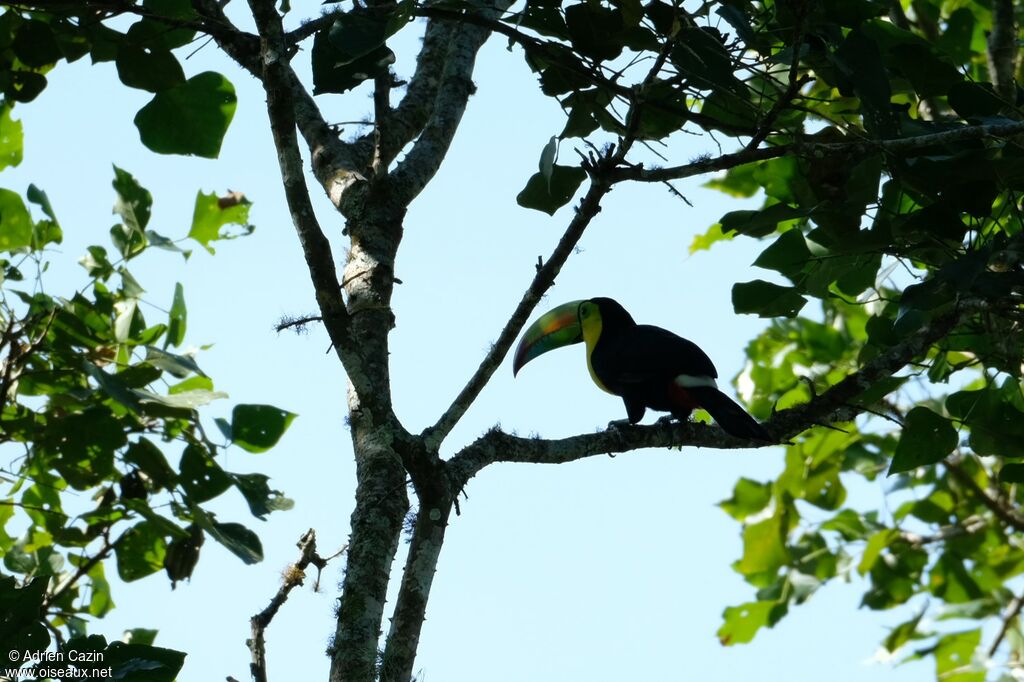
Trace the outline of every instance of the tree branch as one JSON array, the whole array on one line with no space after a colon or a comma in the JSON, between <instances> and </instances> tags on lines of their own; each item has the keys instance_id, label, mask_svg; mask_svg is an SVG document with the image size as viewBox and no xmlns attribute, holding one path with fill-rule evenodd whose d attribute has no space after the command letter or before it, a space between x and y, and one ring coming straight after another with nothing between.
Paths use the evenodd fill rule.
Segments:
<instances>
[{"instance_id":1,"label":"tree branch","mask_svg":"<svg viewBox=\"0 0 1024 682\"><path fill-rule=\"evenodd\" d=\"M267 94L267 107L289 210L303 251L315 290L316 299L332 342L350 377L360 375L351 369L353 353L347 352L350 347L349 316L345 307L330 245L321 228L312 207L306 183L296 135L296 111L293 105L291 83L298 80L286 60L281 20L271 0L250 0L250 6L260 34L261 79Z\"/></svg>"},{"instance_id":2,"label":"tree branch","mask_svg":"<svg viewBox=\"0 0 1024 682\"><path fill-rule=\"evenodd\" d=\"M611 176L612 183L630 180L645 182L661 182L681 179L715 171L725 170L758 161L792 155L804 157L820 157L838 154L857 156L864 156L879 152L899 154L925 148L934 145L983 139L988 137L1005 138L1024 133L1024 122L998 124L961 126L952 130L911 137L882 140L860 140L832 143L801 142L724 154L713 158L703 158L684 165L647 169L640 165L616 169Z\"/></svg>"},{"instance_id":3,"label":"tree branch","mask_svg":"<svg viewBox=\"0 0 1024 682\"><path fill-rule=\"evenodd\" d=\"M999 632L993 642L988 653L988 658L993 658L1013 623L1020 614L1024 605L1024 596L1014 596L1010 602Z\"/></svg>"},{"instance_id":4,"label":"tree branch","mask_svg":"<svg viewBox=\"0 0 1024 682\"><path fill-rule=\"evenodd\" d=\"M314 530L311 529L301 536L297 545L300 550L300 558L285 570L282 584L266 608L250 619L251 639L246 641L252 656L250 671L254 682L267 682L267 674L265 654L265 631L280 608L286 601L292 589L303 584L306 570L311 563L321 571L326 564L326 560L320 557L316 551L316 539Z\"/></svg>"},{"instance_id":5,"label":"tree branch","mask_svg":"<svg viewBox=\"0 0 1024 682\"><path fill-rule=\"evenodd\" d=\"M453 489L459 490L484 467L495 462L510 462L560 464L599 454L621 453L643 448L694 446L727 449L757 447L765 444L730 436L719 427L689 422L685 423L661 423L649 426L622 426L599 432L554 440L516 437L494 428L447 460ZM851 401L880 380L892 375L944 336L966 316L984 306L981 302L970 301L953 311L932 321L914 335L895 345L828 390L805 403L776 413L763 425L780 443L814 426L850 421L865 409Z\"/></svg>"},{"instance_id":6,"label":"tree branch","mask_svg":"<svg viewBox=\"0 0 1024 682\"><path fill-rule=\"evenodd\" d=\"M401 150L421 133L434 108L447 54L453 36L459 26L453 22L441 20L429 20L424 34L422 46L417 57L417 66L402 98L390 115L381 142L381 157L386 164L390 165Z\"/></svg>"},{"instance_id":7,"label":"tree branch","mask_svg":"<svg viewBox=\"0 0 1024 682\"><path fill-rule=\"evenodd\" d=\"M476 90L471 78L477 53L492 32L487 28L463 24L453 33L444 63L444 68L430 116L409 153L393 172L394 183L392 187L395 198L403 205L408 205L422 190L435 174L444 158L464 113L469 97ZM482 7L472 15L478 14L486 18L493 18L509 6L513 0L497 0L493 6Z\"/></svg>"},{"instance_id":8,"label":"tree branch","mask_svg":"<svg viewBox=\"0 0 1024 682\"><path fill-rule=\"evenodd\" d=\"M453 498L447 487L448 479L444 474L444 462L438 462L439 482L444 484L444 490L437 494L420 494L420 507L417 513L408 555L396 604L386 642L380 673L381 682L406 682L412 678L413 669L426 609L451 510Z\"/></svg>"},{"instance_id":9,"label":"tree branch","mask_svg":"<svg viewBox=\"0 0 1024 682\"><path fill-rule=\"evenodd\" d=\"M990 77L996 93L1011 107L1016 100L1016 88L1015 77L1017 57L1017 28L1015 20L1013 0L994 0L992 10L992 27L987 44L987 57Z\"/></svg>"}]
</instances>

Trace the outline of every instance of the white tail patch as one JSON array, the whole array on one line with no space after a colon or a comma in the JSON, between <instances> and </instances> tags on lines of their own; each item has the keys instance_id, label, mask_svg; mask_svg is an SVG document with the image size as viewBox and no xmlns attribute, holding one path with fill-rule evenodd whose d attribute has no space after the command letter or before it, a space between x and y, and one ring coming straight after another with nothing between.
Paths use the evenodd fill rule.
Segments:
<instances>
[{"instance_id":1,"label":"white tail patch","mask_svg":"<svg viewBox=\"0 0 1024 682\"><path fill-rule=\"evenodd\" d=\"M717 388L717 382L713 377L707 376L700 376L681 374L675 377L674 382L679 386L683 388L700 387L704 387Z\"/></svg>"}]
</instances>

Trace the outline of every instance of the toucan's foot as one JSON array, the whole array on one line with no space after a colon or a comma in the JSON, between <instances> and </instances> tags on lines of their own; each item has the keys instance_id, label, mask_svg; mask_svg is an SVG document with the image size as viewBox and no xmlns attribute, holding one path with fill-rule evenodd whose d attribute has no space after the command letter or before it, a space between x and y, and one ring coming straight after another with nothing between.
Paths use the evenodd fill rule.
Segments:
<instances>
[{"instance_id":1,"label":"toucan's foot","mask_svg":"<svg viewBox=\"0 0 1024 682\"><path fill-rule=\"evenodd\" d=\"M633 425L628 419L621 419L619 420L613 420L609 422L606 428L612 431L621 432L623 428L628 427Z\"/></svg>"},{"instance_id":2,"label":"toucan's foot","mask_svg":"<svg viewBox=\"0 0 1024 682\"><path fill-rule=\"evenodd\" d=\"M666 415L659 418L655 423L656 426L666 426L676 422L681 423L685 423L686 420L678 418L672 415Z\"/></svg>"}]
</instances>

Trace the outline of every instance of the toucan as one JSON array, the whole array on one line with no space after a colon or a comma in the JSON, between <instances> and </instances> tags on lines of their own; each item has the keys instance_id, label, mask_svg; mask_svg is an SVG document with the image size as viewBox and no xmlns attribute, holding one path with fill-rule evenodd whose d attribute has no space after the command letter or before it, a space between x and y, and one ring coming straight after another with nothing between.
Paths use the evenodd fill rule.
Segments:
<instances>
[{"instance_id":1,"label":"toucan","mask_svg":"<svg viewBox=\"0 0 1024 682\"><path fill-rule=\"evenodd\" d=\"M716 387L717 372L712 362L702 349L692 342L657 326L637 324L629 313L614 299L599 297L563 304L544 314L527 329L515 353L513 364L514 376L529 361L553 349L581 342L585 344L588 369L592 378L599 388L623 399L629 424L635 424L642 419L647 409L666 412L680 421L686 421L695 407L705 409L725 431L736 437L759 441L774 442L767 430L736 403Z\"/></svg>"}]
</instances>

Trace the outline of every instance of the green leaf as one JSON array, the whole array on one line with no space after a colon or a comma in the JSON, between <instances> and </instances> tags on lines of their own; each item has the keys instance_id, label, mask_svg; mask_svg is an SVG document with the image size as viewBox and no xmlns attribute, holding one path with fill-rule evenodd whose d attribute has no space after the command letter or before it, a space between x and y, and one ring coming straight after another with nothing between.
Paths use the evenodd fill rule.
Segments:
<instances>
[{"instance_id":1,"label":"green leaf","mask_svg":"<svg viewBox=\"0 0 1024 682\"><path fill-rule=\"evenodd\" d=\"M791 229L785 232L754 261L754 265L779 272L795 282L798 276L808 264L811 258L811 253L808 248L802 232L798 229Z\"/></svg>"},{"instance_id":2,"label":"green leaf","mask_svg":"<svg viewBox=\"0 0 1024 682\"><path fill-rule=\"evenodd\" d=\"M998 391L991 389L974 391L960 391L947 397L945 407L951 416L967 424L971 431L969 441L971 447L978 455L991 455L1003 457L1024 457L1024 414L1012 404L1005 401Z\"/></svg>"},{"instance_id":3,"label":"green leaf","mask_svg":"<svg viewBox=\"0 0 1024 682\"><path fill-rule=\"evenodd\" d=\"M174 295L171 307L169 313L169 319L164 347L166 349L169 344L175 347L180 346L184 339L187 322L187 310L184 298L182 284L176 283Z\"/></svg>"},{"instance_id":4,"label":"green leaf","mask_svg":"<svg viewBox=\"0 0 1024 682\"><path fill-rule=\"evenodd\" d=\"M975 580L969 573L961 558L949 552L944 552L936 562L929 575L928 584L929 591L937 597L950 604L966 603L976 601L985 595Z\"/></svg>"},{"instance_id":5,"label":"green leaf","mask_svg":"<svg viewBox=\"0 0 1024 682\"><path fill-rule=\"evenodd\" d=\"M0 633L0 639L9 651L44 651L50 643L50 636L43 619L43 601L47 595L48 576L35 577L27 585L20 587L16 579L9 576L0 576Z\"/></svg>"},{"instance_id":6,"label":"green leaf","mask_svg":"<svg viewBox=\"0 0 1024 682\"><path fill-rule=\"evenodd\" d=\"M0 251L12 251L30 246L33 238L33 224L28 211L21 197L15 192L5 189L0 189Z\"/></svg>"},{"instance_id":7,"label":"green leaf","mask_svg":"<svg viewBox=\"0 0 1024 682\"><path fill-rule=\"evenodd\" d=\"M743 554L741 559L733 564L733 568L750 581L760 585L764 576L774 578L780 568L788 563L790 556L785 541L784 513L777 510L774 515L757 523L748 525L743 529Z\"/></svg>"},{"instance_id":8,"label":"green leaf","mask_svg":"<svg viewBox=\"0 0 1024 682\"><path fill-rule=\"evenodd\" d=\"M733 231L755 237L763 237L775 231L779 223L804 217L808 215L806 211L781 203L777 203L760 210L740 210L727 213L720 220L723 232L729 232Z\"/></svg>"},{"instance_id":9,"label":"green leaf","mask_svg":"<svg viewBox=\"0 0 1024 682\"><path fill-rule=\"evenodd\" d=\"M367 53L352 59L350 54L339 50L330 39L327 31L319 31L314 38L311 61L313 73L314 95L329 93L341 94L356 87L363 82L385 73L395 61L395 53L383 44Z\"/></svg>"},{"instance_id":10,"label":"green leaf","mask_svg":"<svg viewBox=\"0 0 1024 682\"><path fill-rule=\"evenodd\" d=\"M975 630L945 635L939 639L935 649L936 671L937 678L945 682L985 682L985 668L979 663L975 665L973 661L974 653L979 648L981 637L981 628Z\"/></svg>"},{"instance_id":11,"label":"green leaf","mask_svg":"<svg viewBox=\"0 0 1024 682\"><path fill-rule=\"evenodd\" d=\"M918 467L934 464L942 460L956 447L958 440L956 431L949 420L922 406L916 406L908 414L887 475L909 471Z\"/></svg>"},{"instance_id":12,"label":"green leaf","mask_svg":"<svg viewBox=\"0 0 1024 682\"><path fill-rule=\"evenodd\" d=\"M727 646L751 642L759 629L769 625L773 609L777 607L779 603L772 601L760 601L747 603L734 607L727 607L723 613L724 624L718 630L717 635L721 644Z\"/></svg>"},{"instance_id":13,"label":"green leaf","mask_svg":"<svg viewBox=\"0 0 1024 682\"><path fill-rule=\"evenodd\" d=\"M157 488L171 488L177 480L176 472L170 466L161 450L146 438L140 437L137 441L130 444L124 455L125 461L135 466L149 477Z\"/></svg>"},{"instance_id":14,"label":"green leaf","mask_svg":"<svg viewBox=\"0 0 1024 682\"><path fill-rule=\"evenodd\" d=\"M115 607L111 594L110 586L105 576L104 564L100 562L92 566L87 573L89 580L89 595L88 614L100 619Z\"/></svg>"},{"instance_id":15,"label":"green leaf","mask_svg":"<svg viewBox=\"0 0 1024 682\"><path fill-rule=\"evenodd\" d=\"M166 544L163 534L150 521L142 521L126 531L115 543L115 551L119 576L126 582L137 580L162 569L166 550Z\"/></svg>"},{"instance_id":16,"label":"green leaf","mask_svg":"<svg viewBox=\"0 0 1024 682\"><path fill-rule=\"evenodd\" d=\"M326 33L334 50L338 65L348 64L382 46L388 36L386 18L356 9L338 16Z\"/></svg>"},{"instance_id":17,"label":"green leaf","mask_svg":"<svg viewBox=\"0 0 1024 682\"><path fill-rule=\"evenodd\" d=\"M55 63L60 60L63 56L50 25L42 21L34 20L28 20L20 26L11 45L17 58L25 65L34 68L44 67Z\"/></svg>"},{"instance_id":18,"label":"green leaf","mask_svg":"<svg viewBox=\"0 0 1024 682\"><path fill-rule=\"evenodd\" d=\"M830 519L820 525L820 530L825 531L835 531L847 542L864 539L870 532L861 515L852 509L843 509Z\"/></svg>"},{"instance_id":19,"label":"green leaf","mask_svg":"<svg viewBox=\"0 0 1024 682\"><path fill-rule=\"evenodd\" d=\"M922 610L913 618L894 627L890 633L883 642L883 646L891 653L896 651L910 640L920 636L917 631L917 628L926 611Z\"/></svg>"},{"instance_id":20,"label":"green leaf","mask_svg":"<svg viewBox=\"0 0 1024 682\"><path fill-rule=\"evenodd\" d=\"M570 202L581 184L586 177L586 173L582 168L558 165L554 165L549 179L539 172L532 175L526 186L517 196L517 203L521 206L541 211L553 215L560 208Z\"/></svg>"},{"instance_id":21,"label":"green leaf","mask_svg":"<svg viewBox=\"0 0 1024 682\"><path fill-rule=\"evenodd\" d=\"M735 312L740 313L755 313L764 318L773 317L795 317L800 310L806 303L806 299L798 293L797 289L793 287L785 287L761 280L755 280L750 282L734 284L732 291L732 300Z\"/></svg>"},{"instance_id":22,"label":"green leaf","mask_svg":"<svg viewBox=\"0 0 1024 682\"><path fill-rule=\"evenodd\" d=\"M231 486L232 481L228 474L218 465L203 447L196 445L187 445L183 453L180 464L180 481L194 503L202 503L220 495Z\"/></svg>"},{"instance_id":23,"label":"green leaf","mask_svg":"<svg viewBox=\"0 0 1024 682\"><path fill-rule=\"evenodd\" d=\"M153 366L168 372L178 378L185 378L192 374L206 376L192 357L168 352L152 346L147 346L145 361Z\"/></svg>"},{"instance_id":24,"label":"green leaf","mask_svg":"<svg viewBox=\"0 0 1024 682\"><path fill-rule=\"evenodd\" d=\"M844 81L853 89L861 103L861 110L866 130L877 138L888 138L896 135L897 126L890 104L891 95L890 80L877 44L859 27L849 33L844 41L830 57Z\"/></svg>"},{"instance_id":25,"label":"green leaf","mask_svg":"<svg viewBox=\"0 0 1024 682\"><path fill-rule=\"evenodd\" d=\"M136 628L125 630L123 638L125 644L131 644L152 645L158 633L157 629Z\"/></svg>"},{"instance_id":26,"label":"green leaf","mask_svg":"<svg viewBox=\"0 0 1024 682\"><path fill-rule=\"evenodd\" d=\"M1007 104L996 95L991 83L958 83L949 88L949 104L958 115L966 119L990 116L996 116Z\"/></svg>"},{"instance_id":27,"label":"green leaf","mask_svg":"<svg viewBox=\"0 0 1024 682\"><path fill-rule=\"evenodd\" d=\"M244 496L252 514L258 518L262 519L271 512L291 509L294 505L293 501L286 497L279 491L270 489L268 484L269 478L262 474L230 474L239 492Z\"/></svg>"},{"instance_id":28,"label":"green leaf","mask_svg":"<svg viewBox=\"0 0 1024 682\"><path fill-rule=\"evenodd\" d=\"M11 116L13 106L6 104L0 111L0 170L19 165L23 157L23 128L20 120L13 120Z\"/></svg>"},{"instance_id":29,"label":"green leaf","mask_svg":"<svg viewBox=\"0 0 1024 682\"><path fill-rule=\"evenodd\" d=\"M206 529L211 536L247 564L254 564L263 560L263 552L261 542L256 534L241 524L235 523L223 523L213 522L211 527Z\"/></svg>"},{"instance_id":30,"label":"green leaf","mask_svg":"<svg viewBox=\"0 0 1024 682\"><path fill-rule=\"evenodd\" d=\"M181 391L165 396L143 390L135 390L134 392L140 403L163 406L175 410L192 410L219 399L224 399L228 397L227 393L204 390L193 390Z\"/></svg>"},{"instance_id":31,"label":"green leaf","mask_svg":"<svg viewBox=\"0 0 1024 682\"><path fill-rule=\"evenodd\" d=\"M225 197L217 197L214 193L207 194L200 191L197 195L193 215L192 223L188 236L198 242L210 253L214 253L214 249L210 246L210 242L235 238L235 236L252 233L253 228L248 222L251 203L241 195L229 195ZM223 228L230 225L240 226L239 235L233 235Z\"/></svg>"},{"instance_id":32,"label":"green leaf","mask_svg":"<svg viewBox=\"0 0 1024 682\"><path fill-rule=\"evenodd\" d=\"M135 118L135 124L139 130L142 143L156 153L193 155L209 158L217 158L224 136L235 112L237 101L233 85L225 78L216 72L203 72L178 85L157 93L151 101L139 111Z\"/></svg>"},{"instance_id":33,"label":"green leaf","mask_svg":"<svg viewBox=\"0 0 1024 682\"><path fill-rule=\"evenodd\" d=\"M297 415L269 405L249 404L235 405L232 414L231 431L234 443L248 452L257 453L265 452L275 445Z\"/></svg>"},{"instance_id":34,"label":"green leaf","mask_svg":"<svg viewBox=\"0 0 1024 682\"><path fill-rule=\"evenodd\" d=\"M583 2L566 7L564 13L567 30L573 47L580 53L597 61L613 60L622 52L622 33L625 28L621 11L607 8L595 3Z\"/></svg>"},{"instance_id":35,"label":"green leaf","mask_svg":"<svg viewBox=\"0 0 1024 682\"><path fill-rule=\"evenodd\" d=\"M735 198L750 198L763 188L756 176L758 164L752 163L732 168L723 175L713 178L702 185L705 187L717 190Z\"/></svg>"},{"instance_id":36,"label":"green leaf","mask_svg":"<svg viewBox=\"0 0 1024 682\"><path fill-rule=\"evenodd\" d=\"M75 489L84 490L97 484L112 472L115 451L127 443L126 435L121 423L106 406L89 407L81 413L68 415L50 424L42 444L54 457L51 464Z\"/></svg>"},{"instance_id":37,"label":"green leaf","mask_svg":"<svg viewBox=\"0 0 1024 682\"><path fill-rule=\"evenodd\" d=\"M71 640L61 648L64 660L75 660L75 666L91 677L113 679L122 682L174 682L184 662L185 653L141 643L112 642L108 645L103 637L94 635L87 637L79 637Z\"/></svg>"},{"instance_id":38,"label":"green leaf","mask_svg":"<svg viewBox=\"0 0 1024 682\"><path fill-rule=\"evenodd\" d=\"M772 494L772 483L762 483L746 478L740 478L735 485L732 497L719 503L719 505L724 511L737 520L742 521L749 516L756 514L763 510L771 500Z\"/></svg>"},{"instance_id":39,"label":"green leaf","mask_svg":"<svg viewBox=\"0 0 1024 682\"><path fill-rule=\"evenodd\" d=\"M188 532L184 537L179 537L173 540L168 547L164 566L167 573L172 582L172 589L177 581L190 579L200 555L201 548L204 543L204 536L203 531L199 525L195 523L189 527Z\"/></svg>"},{"instance_id":40,"label":"green leaf","mask_svg":"<svg viewBox=\"0 0 1024 682\"><path fill-rule=\"evenodd\" d=\"M899 537L899 532L895 529L887 528L877 532L869 539L857 568L858 571L862 576L867 574L874 566L883 550Z\"/></svg>"},{"instance_id":41,"label":"green leaf","mask_svg":"<svg viewBox=\"0 0 1024 682\"><path fill-rule=\"evenodd\" d=\"M694 237L689 248L689 252L691 255L701 250L710 250L711 246L720 241L730 241L734 235L723 233L721 223L717 223L709 228L706 233Z\"/></svg>"},{"instance_id":42,"label":"green leaf","mask_svg":"<svg viewBox=\"0 0 1024 682\"><path fill-rule=\"evenodd\" d=\"M185 74L179 63L169 49L151 49L130 43L120 45L116 60L117 74L124 85L153 93L157 93L185 83Z\"/></svg>"},{"instance_id":43,"label":"green leaf","mask_svg":"<svg viewBox=\"0 0 1024 682\"><path fill-rule=\"evenodd\" d=\"M4 91L5 95L17 102L27 103L32 101L45 89L47 82L45 76L40 73L24 71L9 72L10 84Z\"/></svg>"},{"instance_id":44,"label":"green leaf","mask_svg":"<svg viewBox=\"0 0 1024 682\"><path fill-rule=\"evenodd\" d=\"M1024 464L1018 463L1008 463L1003 465L999 472L999 481L1005 484L1024 483Z\"/></svg>"}]
</instances>

